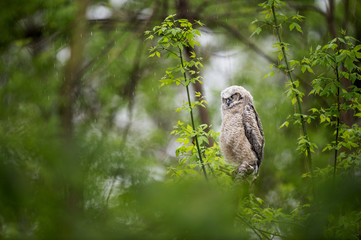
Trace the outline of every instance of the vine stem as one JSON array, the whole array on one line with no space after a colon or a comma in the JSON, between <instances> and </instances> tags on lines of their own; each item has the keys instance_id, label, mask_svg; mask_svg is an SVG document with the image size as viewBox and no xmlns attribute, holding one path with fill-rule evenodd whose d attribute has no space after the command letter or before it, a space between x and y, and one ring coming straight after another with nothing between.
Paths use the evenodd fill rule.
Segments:
<instances>
[{"instance_id":1,"label":"vine stem","mask_svg":"<svg viewBox=\"0 0 361 240\"><path fill-rule=\"evenodd\" d=\"M278 39L280 43L282 52L286 66L287 73L289 77L292 84L292 88L296 90L296 86L292 75L291 72L285 49L284 44L281 37L279 27L276 16L275 11L274 3L273 2L271 7L272 11L276 30L277 33ZM296 97L298 108L300 115L301 122L303 134L307 139L307 141L309 141L309 137L308 136L304 118L302 114L302 107L300 98L298 93L296 91ZM312 175L312 160L310 147L307 143L306 148L308 160L308 167Z\"/></svg>"},{"instance_id":2,"label":"vine stem","mask_svg":"<svg viewBox=\"0 0 361 240\"><path fill-rule=\"evenodd\" d=\"M188 104L189 105L191 121L193 130L195 130L195 126L193 114L193 110L192 109L190 96L189 89L189 83L187 83L187 76L185 70L183 73L183 74L185 81L185 85L187 94ZM196 146L200 163L201 163L202 170L204 174L205 179L208 181L208 177L207 174L202 157L202 156L199 145L197 134L193 137L195 138ZM181 65L184 70L184 68L184 63L182 55L182 51L181 48L178 48L179 50Z\"/></svg>"}]
</instances>

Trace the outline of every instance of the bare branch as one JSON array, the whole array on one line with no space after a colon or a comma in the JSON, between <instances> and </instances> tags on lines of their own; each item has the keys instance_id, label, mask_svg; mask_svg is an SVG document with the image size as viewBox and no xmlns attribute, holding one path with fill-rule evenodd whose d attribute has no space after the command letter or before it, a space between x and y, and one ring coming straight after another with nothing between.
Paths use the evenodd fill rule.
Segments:
<instances>
[{"instance_id":1,"label":"bare branch","mask_svg":"<svg viewBox=\"0 0 361 240\"><path fill-rule=\"evenodd\" d=\"M306 4L295 4L294 1L289 1L289 3L290 7L298 11L313 11L318 13L325 17L326 17L326 13L319 8L314 5Z\"/></svg>"},{"instance_id":2,"label":"bare branch","mask_svg":"<svg viewBox=\"0 0 361 240\"><path fill-rule=\"evenodd\" d=\"M214 24L223 28L233 35L234 37L242 42L251 49L259 55L268 61L273 64L278 65L278 62L266 53L261 49L259 48L247 38L242 35L237 29L232 26L228 24L213 18L207 18L207 21L212 24Z\"/></svg>"}]
</instances>

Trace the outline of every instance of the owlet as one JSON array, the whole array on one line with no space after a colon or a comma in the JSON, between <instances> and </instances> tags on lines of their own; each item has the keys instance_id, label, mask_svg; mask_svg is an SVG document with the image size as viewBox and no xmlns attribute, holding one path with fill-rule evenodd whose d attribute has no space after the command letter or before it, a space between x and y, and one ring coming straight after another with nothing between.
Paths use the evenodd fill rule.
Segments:
<instances>
[{"instance_id":1,"label":"owlet","mask_svg":"<svg viewBox=\"0 0 361 240\"><path fill-rule=\"evenodd\" d=\"M253 104L253 98L249 92L244 88L240 86L231 86L221 92L222 104L222 124L220 138L220 144L223 155L226 161L237 166L236 171L242 176L247 176L252 173L252 174L257 175L263 158L264 146L265 140L261 122L257 112Z\"/></svg>"}]
</instances>

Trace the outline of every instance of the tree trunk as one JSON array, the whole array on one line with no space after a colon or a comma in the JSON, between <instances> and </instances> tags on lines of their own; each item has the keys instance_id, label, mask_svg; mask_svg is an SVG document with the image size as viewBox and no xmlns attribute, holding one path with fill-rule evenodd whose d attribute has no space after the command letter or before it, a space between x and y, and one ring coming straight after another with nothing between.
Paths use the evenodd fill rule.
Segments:
<instances>
[{"instance_id":1,"label":"tree trunk","mask_svg":"<svg viewBox=\"0 0 361 240\"><path fill-rule=\"evenodd\" d=\"M83 196L82 189L82 183L78 180L81 175L81 165L79 158L75 157L74 140L74 121L74 104L76 100L76 90L79 84L80 80L83 58L84 47L86 42L87 21L86 16L86 12L88 4L88 0L77 0L76 5L77 9L72 28L70 44L71 55L65 67L63 83L60 88L59 95L59 115L61 127L61 131L64 150L64 159L65 169L71 170L70 176L64 176L65 197L67 202L67 206L71 212L77 212L82 209ZM68 173L62 173L65 175Z\"/></svg>"}]
</instances>

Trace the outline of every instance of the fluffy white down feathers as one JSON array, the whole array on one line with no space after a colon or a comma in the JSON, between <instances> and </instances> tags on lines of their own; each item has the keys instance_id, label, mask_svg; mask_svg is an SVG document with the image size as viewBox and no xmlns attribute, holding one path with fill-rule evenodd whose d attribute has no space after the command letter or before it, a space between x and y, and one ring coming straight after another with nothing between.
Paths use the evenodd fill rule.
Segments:
<instances>
[{"instance_id":1,"label":"fluffy white down feathers","mask_svg":"<svg viewBox=\"0 0 361 240\"><path fill-rule=\"evenodd\" d=\"M257 112L253 105L253 98L247 90L240 86L231 86L221 92L222 104L222 125L220 139L220 144L222 152L227 162L237 166L236 171L242 176L246 176L252 173L252 174L257 175L263 158L264 142L264 135L261 122Z\"/></svg>"}]
</instances>

